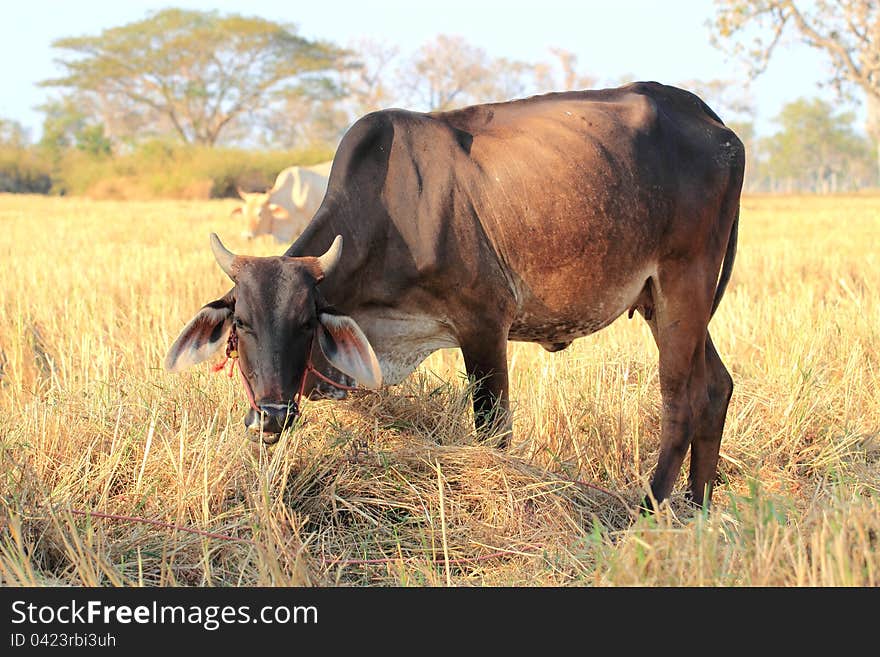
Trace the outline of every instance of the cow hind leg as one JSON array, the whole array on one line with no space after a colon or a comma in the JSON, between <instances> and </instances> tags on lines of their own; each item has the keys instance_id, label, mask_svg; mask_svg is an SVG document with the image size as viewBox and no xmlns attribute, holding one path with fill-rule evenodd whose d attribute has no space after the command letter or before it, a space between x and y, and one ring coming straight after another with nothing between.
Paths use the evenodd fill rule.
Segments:
<instances>
[{"instance_id":1,"label":"cow hind leg","mask_svg":"<svg viewBox=\"0 0 880 657\"><path fill-rule=\"evenodd\" d=\"M511 439L512 420L509 406L507 356L507 331L473 336L460 342L467 374L473 385L472 391L475 428L481 439L498 438L500 447L507 447Z\"/></svg>"},{"instance_id":2,"label":"cow hind leg","mask_svg":"<svg viewBox=\"0 0 880 657\"><path fill-rule=\"evenodd\" d=\"M717 353L710 336L707 334L705 346L708 403L702 416L696 424L691 449L691 456L688 495L694 504L700 506L711 499L712 486L715 478L722 435L729 402L733 391L733 380Z\"/></svg>"},{"instance_id":3,"label":"cow hind leg","mask_svg":"<svg viewBox=\"0 0 880 657\"><path fill-rule=\"evenodd\" d=\"M705 426L709 399L706 348L708 336L707 328L711 307L713 290L704 283L703 272L692 266L687 268L667 268L659 272L659 286L653 286L654 312L648 321L659 349L659 374L662 405L660 454L651 483L651 493L644 502L645 509L651 509L670 495L686 455L699 428ZM708 455L712 451L709 447L699 452L706 455L702 460L707 463L712 460ZM698 470L700 479L705 475L702 465Z\"/></svg>"}]
</instances>

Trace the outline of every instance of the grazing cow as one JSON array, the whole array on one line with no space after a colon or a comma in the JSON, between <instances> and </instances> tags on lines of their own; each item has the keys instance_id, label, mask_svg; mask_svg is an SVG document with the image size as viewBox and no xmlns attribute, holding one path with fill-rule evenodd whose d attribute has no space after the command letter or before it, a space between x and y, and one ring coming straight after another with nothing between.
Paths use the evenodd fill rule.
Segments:
<instances>
[{"instance_id":1,"label":"grazing cow","mask_svg":"<svg viewBox=\"0 0 880 657\"><path fill-rule=\"evenodd\" d=\"M689 496L698 505L710 497L732 382L706 328L729 282L735 254L744 158L742 142L697 95L649 81L613 89L558 93L431 114L387 109L364 116L347 132L336 155L325 200L302 235L279 257L236 256L212 236L215 259L236 285L223 297L204 306L171 346L165 364L172 372L206 359L233 338L251 405L245 426L272 442L297 414L299 397L313 390L319 373L338 380L342 371L367 388L402 381L428 354L443 347L461 347L468 376L476 381L473 397L476 426L484 433L510 427L507 340L536 342L553 352L608 325L623 313L638 310L650 326L659 350L659 378L662 408L660 453L646 505L668 497L690 447Z\"/></svg>"},{"instance_id":2,"label":"grazing cow","mask_svg":"<svg viewBox=\"0 0 880 657\"><path fill-rule=\"evenodd\" d=\"M308 167L293 166L283 170L278 175L272 188L265 192L245 192L237 190L244 204L233 210L232 216L241 215L245 220L245 228L241 235L248 238L271 234L280 242L288 243L302 232L320 205L326 191L331 161Z\"/></svg>"}]
</instances>

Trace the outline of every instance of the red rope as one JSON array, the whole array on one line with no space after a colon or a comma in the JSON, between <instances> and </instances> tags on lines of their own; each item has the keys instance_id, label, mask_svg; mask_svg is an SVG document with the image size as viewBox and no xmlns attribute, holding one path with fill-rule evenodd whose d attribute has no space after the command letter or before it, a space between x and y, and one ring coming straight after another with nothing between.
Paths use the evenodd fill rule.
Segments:
<instances>
[{"instance_id":1,"label":"red rope","mask_svg":"<svg viewBox=\"0 0 880 657\"><path fill-rule=\"evenodd\" d=\"M165 522L139 517L105 513L94 511L84 511L77 509L69 509L71 514L147 524L154 526L193 534L215 539L256 545L255 541L223 534L196 529ZM538 551L544 549L544 545L528 545L526 550L501 550L480 556L449 559L442 557L431 559L430 563L437 565L456 565L480 562L508 555L529 556L535 556ZM419 557L390 557L373 559L355 559L325 558L320 561L323 566L331 566L378 565L403 561L408 562L416 561ZM596 490L626 503L620 495L596 485L581 481L562 477L563 480L588 488Z\"/></svg>"},{"instance_id":2,"label":"red rope","mask_svg":"<svg viewBox=\"0 0 880 657\"><path fill-rule=\"evenodd\" d=\"M310 358L306 369L318 378L342 390L353 391L359 390L360 388L356 386L348 386L337 382L324 375L313 366Z\"/></svg>"},{"instance_id":3,"label":"red rope","mask_svg":"<svg viewBox=\"0 0 880 657\"><path fill-rule=\"evenodd\" d=\"M69 509L70 513L74 515L140 523L173 530L189 533L220 540L256 545L253 540L186 527L170 523L139 517L73 509ZM334 558L321 560L322 565L327 566L340 565L344 566L355 565L375 565L400 562L401 558L357 559L344 559ZM522 550L501 550L487 554L473 557L450 559L448 563L452 565L467 563L480 562L507 555L534 556ZM431 563L441 565L446 563L446 558L440 557L430 560ZM543 545L531 545L525 547L533 552L543 549ZM407 557L403 561L415 561L419 557Z\"/></svg>"},{"instance_id":4,"label":"red rope","mask_svg":"<svg viewBox=\"0 0 880 657\"><path fill-rule=\"evenodd\" d=\"M307 377L309 372L325 382L344 390L353 391L359 388L341 384L325 376L314 367L311 354L314 341L314 333L308 347L308 358L294 403L297 414L299 409L299 404L303 396ZM230 379L238 359L237 346L237 337L234 327L230 332L225 359L211 368L215 373L224 368L228 360L232 360L228 375ZM166 523L124 516L113 516L92 512L96 516L128 520L147 523L229 540L238 540L254 544L246 539L236 539L206 532L184 528ZM322 565L374 565L399 562L400 558L363 559L322 559ZM438 558L430 561L435 564L457 564L471 562L478 562L507 555L514 555L523 553L507 550L503 550L477 557L453 559ZM565 477L560 478L565 481L587 488L592 489L626 503L620 495L598 485ZM260 410L257 406L250 386L239 365L239 372L251 407L259 414ZM541 550L543 546L528 546L535 550ZM416 557L409 557L407 561L412 561Z\"/></svg>"},{"instance_id":5,"label":"red rope","mask_svg":"<svg viewBox=\"0 0 880 657\"><path fill-rule=\"evenodd\" d=\"M453 565L485 561L502 556L512 555L519 556L535 556L536 552L543 549L543 545L531 545L525 547L530 551L522 550L517 551L511 550L501 550L487 554L474 557L466 557L453 559L449 559L448 564ZM417 560L419 557L394 557L392 558L364 559L322 559L322 565L377 565L389 563L410 562ZM430 563L440 565L447 563L447 561L443 556L428 560Z\"/></svg>"},{"instance_id":6,"label":"red rope","mask_svg":"<svg viewBox=\"0 0 880 657\"><path fill-rule=\"evenodd\" d=\"M241 369L238 358L238 340L234 326L230 330L224 359L211 367L212 371L216 373L222 370L231 359L231 362L227 376L231 378L237 363L243 386L251 408L256 411L259 417L262 412L256 404L252 389ZM299 414L300 402L303 396L308 373L311 373L323 381L340 389L348 391L354 391L360 389L356 386L348 386L337 382L324 375L314 367L311 354L314 341L314 332L308 348L308 358L294 402L295 415Z\"/></svg>"},{"instance_id":7,"label":"red rope","mask_svg":"<svg viewBox=\"0 0 880 657\"><path fill-rule=\"evenodd\" d=\"M318 378L340 389L351 391L356 391L360 388L344 385L334 381L317 370L314 366L312 360L312 350L315 336L313 332L308 349L308 358L294 403L295 413L299 414L299 405L304 393L307 376L309 371ZM231 379L238 357L238 339L234 325L230 331L227 344L225 360L211 367L213 371L217 372L224 368L227 362L232 359L228 375ZM626 503L621 496L600 486L566 477L561 478L578 485L596 490ZM262 413L255 402L252 390L239 365L239 371L250 405L258 414Z\"/></svg>"},{"instance_id":8,"label":"red rope","mask_svg":"<svg viewBox=\"0 0 880 657\"><path fill-rule=\"evenodd\" d=\"M85 516L92 516L106 519L127 521L147 524L163 528L176 530L203 536L210 538L235 542L240 542L255 545L254 541L247 539L181 526L170 523L145 518L113 514L109 514L95 511L86 511L75 509L69 509L70 513L74 515Z\"/></svg>"},{"instance_id":9,"label":"red rope","mask_svg":"<svg viewBox=\"0 0 880 657\"><path fill-rule=\"evenodd\" d=\"M594 484L570 478L560 476L561 479L568 482L598 491L622 501L625 501L620 495L602 487Z\"/></svg>"},{"instance_id":10,"label":"red rope","mask_svg":"<svg viewBox=\"0 0 880 657\"><path fill-rule=\"evenodd\" d=\"M254 395L251 387L243 373L240 366L238 367L243 386L245 390L247 398L252 409L256 411L258 419L262 411L261 411L255 402ZM237 359L233 361L233 366L230 367L230 378L232 375L232 370L234 367L235 363L239 363Z\"/></svg>"}]
</instances>

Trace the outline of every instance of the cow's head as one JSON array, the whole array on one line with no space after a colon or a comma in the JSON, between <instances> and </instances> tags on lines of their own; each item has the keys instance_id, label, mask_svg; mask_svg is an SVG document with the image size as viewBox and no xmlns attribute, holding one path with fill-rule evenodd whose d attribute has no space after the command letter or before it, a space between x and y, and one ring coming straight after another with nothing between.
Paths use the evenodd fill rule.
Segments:
<instances>
[{"instance_id":1,"label":"cow's head","mask_svg":"<svg viewBox=\"0 0 880 657\"><path fill-rule=\"evenodd\" d=\"M226 347L231 328L235 329L240 370L255 407L250 409L244 419L247 429L267 443L275 443L282 431L293 422L299 412L296 401L305 384L315 344L319 345L324 357L338 371L354 378L358 385L373 388L381 386L382 376L376 357L366 337L352 318L338 313L325 304L319 288L320 281L332 276L341 255L342 237L338 235L326 253L318 257L259 257L237 256L226 249L216 235L211 234L211 246L218 264L236 285L223 297L206 304L185 327L170 348L165 361L166 369L175 372L208 359Z\"/></svg>"},{"instance_id":2,"label":"cow's head","mask_svg":"<svg viewBox=\"0 0 880 657\"><path fill-rule=\"evenodd\" d=\"M234 217L241 216L244 220L244 227L240 236L250 239L262 235L268 235L273 233L273 222L287 220L290 216L286 209L270 201L270 192L244 192L238 188L238 193L244 203L232 211L230 215Z\"/></svg>"}]
</instances>

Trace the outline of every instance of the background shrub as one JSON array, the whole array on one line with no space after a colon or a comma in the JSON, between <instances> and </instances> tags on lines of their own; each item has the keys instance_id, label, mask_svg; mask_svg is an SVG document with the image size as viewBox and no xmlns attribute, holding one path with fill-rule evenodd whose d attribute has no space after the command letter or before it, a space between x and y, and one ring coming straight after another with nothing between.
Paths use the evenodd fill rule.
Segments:
<instances>
[{"instance_id":1,"label":"background shrub","mask_svg":"<svg viewBox=\"0 0 880 657\"><path fill-rule=\"evenodd\" d=\"M289 151L260 151L235 148L215 148L186 146L160 141L150 141L115 156L76 149L54 152L35 146L0 145L0 192L75 195L98 199L133 200L169 199L196 200L237 197L237 187L247 191L261 191L270 187L281 170L292 165L312 165L332 159L333 151L328 148L314 148Z\"/></svg>"},{"instance_id":2,"label":"background shrub","mask_svg":"<svg viewBox=\"0 0 880 657\"><path fill-rule=\"evenodd\" d=\"M36 150L22 147L3 145L0 149L0 192L23 193L48 193L52 186L52 170L51 163Z\"/></svg>"}]
</instances>

